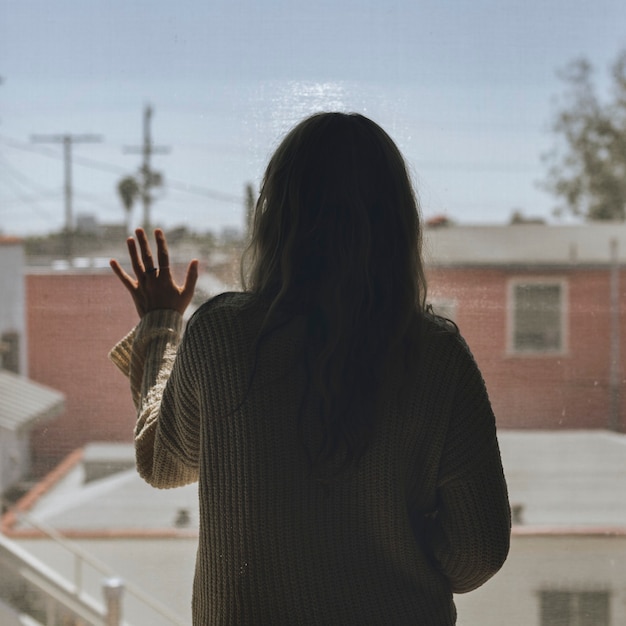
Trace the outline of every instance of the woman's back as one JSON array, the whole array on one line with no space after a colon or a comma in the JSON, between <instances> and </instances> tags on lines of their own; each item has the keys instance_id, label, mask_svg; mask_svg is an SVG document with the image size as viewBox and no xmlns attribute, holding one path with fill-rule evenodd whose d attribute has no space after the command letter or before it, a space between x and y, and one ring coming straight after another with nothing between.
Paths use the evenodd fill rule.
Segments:
<instances>
[{"instance_id":1,"label":"woman's back","mask_svg":"<svg viewBox=\"0 0 626 626\"><path fill-rule=\"evenodd\" d=\"M297 316L270 335L256 351L255 338L266 312L266 305L249 294L225 294L208 303L192 318L178 358L194 363L193 387L198 390L202 411L199 418L202 454L199 471L201 516L201 535L194 593L194 613L199 624L454 624L451 583L438 568L432 537L441 481L458 481L457 471L470 483L474 471L481 473L482 498L500 499L505 489L501 472L485 482L481 467L461 467L465 459L447 459L459 418L477 421L459 386L474 378L476 410L485 410L481 380L468 353L455 333L433 322L424 321L423 341L410 389L383 389L383 410L365 454L351 468L336 473L313 466L306 452L321 435L317 418L301 403L306 385L306 316ZM508 529L497 514L492 528L473 529L469 520L463 539L474 552L470 569L458 560L458 586L470 585L491 575L495 564L506 556ZM490 409L474 430L463 445L486 447L495 436ZM490 547L471 540L477 532L490 537ZM450 467L450 476L441 475L440 466Z\"/></svg>"}]
</instances>

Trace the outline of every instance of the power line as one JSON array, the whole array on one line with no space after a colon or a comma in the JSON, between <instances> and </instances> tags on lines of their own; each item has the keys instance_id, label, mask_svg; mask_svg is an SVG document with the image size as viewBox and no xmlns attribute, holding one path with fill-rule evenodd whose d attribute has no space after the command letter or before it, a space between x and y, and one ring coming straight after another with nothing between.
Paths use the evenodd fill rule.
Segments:
<instances>
[{"instance_id":1,"label":"power line","mask_svg":"<svg viewBox=\"0 0 626 626\"><path fill-rule=\"evenodd\" d=\"M20 205L25 204L29 205L39 216L51 221L54 219L51 214L40 207L37 201L37 197L28 196L23 193L22 189L24 185L24 180L19 177L17 171L13 170L0 155L0 159L3 164L3 172L11 176L12 178L5 176L3 177L6 182L13 191L14 194L19 201Z\"/></svg>"},{"instance_id":2,"label":"power line","mask_svg":"<svg viewBox=\"0 0 626 626\"><path fill-rule=\"evenodd\" d=\"M52 194L56 194L57 190L42 187L40 184L22 172L8 161L1 153L0 156L0 163L2 163L2 168L4 172L9 174L23 185L29 187L30 189L38 194L46 196Z\"/></svg>"},{"instance_id":3,"label":"power line","mask_svg":"<svg viewBox=\"0 0 626 626\"><path fill-rule=\"evenodd\" d=\"M72 212L72 146L76 143L93 143L102 141L101 136L90 134L73 135L71 134L58 134L54 135L33 135L30 140L35 143L54 143L63 145L64 159L64 180L65 216L66 255L69 259L72 255L73 210Z\"/></svg>"},{"instance_id":4,"label":"power line","mask_svg":"<svg viewBox=\"0 0 626 626\"><path fill-rule=\"evenodd\" d=\"M182 182L177 180L167 179L166 186L178 191L181 191L210 198L221 202L241 205L243 201L243 197L222 192L216 191L200 186Z\"/></svg>"},{"instance_id":5,"label":"power line","mask_svg":"<svg viewBox=\"0 0 626 626\"><path fill-rule=\"evenodd\" d=\"M185 182L177 179L168 178L165 179L165 186L174 190L204 197L221 202L241 205L243 201L242 196L223 192L199 185ZM114 174L123 174L127 173L127 168L88 157L73 155L72 160L73 164L96 170L102 171ZM5 136L0 135L0 141L13 148L41 155L49 158L60 159L59 155L57 151L47 149L43 147L36 147Z\"/></svg>"}]
</instances>

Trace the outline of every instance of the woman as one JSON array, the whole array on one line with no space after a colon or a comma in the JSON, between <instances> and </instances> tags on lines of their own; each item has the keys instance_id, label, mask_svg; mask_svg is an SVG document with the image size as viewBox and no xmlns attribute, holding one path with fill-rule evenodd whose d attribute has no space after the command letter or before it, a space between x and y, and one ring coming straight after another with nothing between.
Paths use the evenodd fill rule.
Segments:
<instances>
[{"instance_id":1,"label":"woman","mask_svg":"<svg viewBox=\"0 0 626 626\"><path fill-rule=\"evenodd\" d=\"M138 470L148 483L166 489L199 480L200 534L193 597L194 624L314 625L380 624L447 626L457 621L452 594L469 591L484 583L503 565L509 546L510 516L492 411L480 372L455 326L428 313L418 208L403 158L390 137L372 121L358 114L321 113L304 120L287 135L268 164L256 209L251 243L245 261L246 291L219 295L195 311L181 339L182 316L192 296L199 266L193 260L181 287L172 280L164 234L156 230L157 267L144 231L128 241L134 279L114 260L110 265L132 296L142 321L110 354L129 378L138 416L135 436Z\"/></svg>"}]
</instances>

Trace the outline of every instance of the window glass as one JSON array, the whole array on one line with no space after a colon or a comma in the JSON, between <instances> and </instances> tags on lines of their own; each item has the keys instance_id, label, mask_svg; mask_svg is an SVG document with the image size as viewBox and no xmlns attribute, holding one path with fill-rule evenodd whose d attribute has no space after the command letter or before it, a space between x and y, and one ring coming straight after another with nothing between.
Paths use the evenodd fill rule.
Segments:
<instances>
[{"instance_id":1,"label":"window glass","mask_svg":"<svg viewBox=\"0 0 626 626\"><path fill-rule=\"evenodd\" d=\"M589 220L545 189L561 146L554 126L587 76L594 90L583 102L585 111L599 110L618 86L609 70L625 47L626 2L619 0L536 2L401 0L199 0L132 2L121 0L1 0L0 5L0 490L3 500L0 539L0 623L15 623L23 611L43 623L97 623L104 603L120 600L130 626L188 624L199 517L196 487L154 491L137 477L132 443L135 413L127 382L107 358L108 350L137 324L136 310L107 264L112 256L126 262L125 237L140 224L165 228L178 278L191 257L200 258L201 272L191 311L217 293L240 289L239 263L265 164L283 134L306 115L323 110L358 111L372 118L388 131L406 157L421 205L429 296L434 312L457 324L481 370L494 409L513 511L512 551L503 570L477 592L456 596L460 626L615 626L626 623L626 345L626 222L612 220L626 204L602 202ZM597 155L582 153L602 175L594 184L614 192L623 188L623 176L605 177L601 164L626 152L610 143L614 123L624 125L623 109L616 108L593 131L604 144ZM569 62L587 59L594 71L572 75ZM574 201L587 179L579 176L567 190Z\"/></svg>"},{"instance_id":2,"label":"window glass","mask_svg":"<svg viewBox=\"0 0 626 626\"><path fill-rule=\"evenodd\" d=\"M609 594L604 592L541 591L541 626L606 626L610 625L609 616Z\"/></svg>"},{"instance_id":3,"label":"window glass","mask_svg":"<svg viewBox=\"0 0 626 626\"><path fill-rule=\"evenodd\" d=\"M563 350L563 286L559 283L515 283L513 287L513 351L518 352L558 352Z\"/></svg>"},{"instance_id":4,"label":"window glass","mask_svg":"<svg viewBox=\"0 0 626 626\"><path fill-rule=\"evenodd\" d=\"M0 338L0 362L3 369L17 373L19 373L19 334L16 332L4 332Z\"/></svg>"}]
</instances>

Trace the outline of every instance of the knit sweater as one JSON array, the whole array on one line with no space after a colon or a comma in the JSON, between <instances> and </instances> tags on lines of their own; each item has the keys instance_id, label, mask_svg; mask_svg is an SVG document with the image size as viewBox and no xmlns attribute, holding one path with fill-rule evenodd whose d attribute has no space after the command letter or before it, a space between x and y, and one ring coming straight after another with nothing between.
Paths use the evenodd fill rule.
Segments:
<instances>
[{"instance_id":1,"label":"knit sweater","mask_svg":"<svg viewBox=\"0 0 626 626\"><path fill-rule=\"evenodd\" d=\"M410 390L400 393L390 383L368 447L357 463L328 481L320 481L303 449L302 430L298 425L307 371L301 364L306 335L306 320L297 316L256 344L266 309L252 294L230 293L212 299L196 312L182 335L182 316L171 310L151 311L111 352L112 361L130 378L131 391L138 415L135 434L137 470L154 487L171 488L199 480L200 531L193 595L193 623L197 626L230 625L388 625L449 626L457 622L452 593L468 592L484 583L502 566L509 548L510 515L493 414L483 380L467 346L458 333L426 318Z\"/></svg>"}]
</instances>

